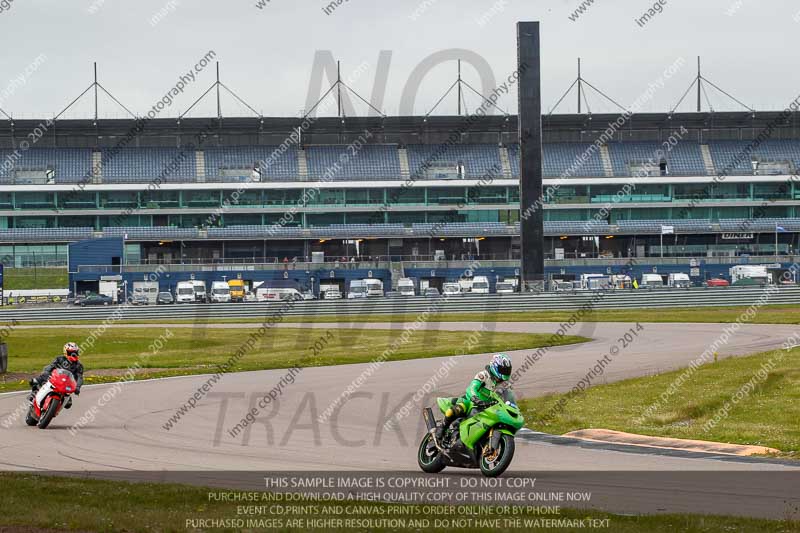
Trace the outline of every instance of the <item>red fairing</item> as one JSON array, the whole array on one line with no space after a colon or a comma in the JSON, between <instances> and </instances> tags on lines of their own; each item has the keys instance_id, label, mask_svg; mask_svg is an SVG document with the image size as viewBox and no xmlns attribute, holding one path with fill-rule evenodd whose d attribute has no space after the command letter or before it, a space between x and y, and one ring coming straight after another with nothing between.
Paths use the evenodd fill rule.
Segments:
<instances>
[{"instance_id":1,"label":"red fairing","mask_svg":"<svg viewBox=\"0 0 800 533\"><path fill-rule=\"evenodd\" d=\"M50 404L54 399L58 398L63 406L63 400L75 392L77 387L77 383L73 375L70 371L63 369L56 369L52 371L49 379L49 383L52 389L42 401L41 406L36 399L33 402L34 414L39 417L47 410ZM58 411L62 410L59 407Z\"/></svg>"},{"instance_id":2,"label":"red fairing","mask_svg":"<svg viewBox=\"0 0 800 533\"><path fill-rule=\"evenodd\" d=\"M60 369L55 369L51 374L49 381L52 386L54 391L62 395L68 395L74 393L77 387L77 384L71 372Z\"/></svg>"}]
</instances>

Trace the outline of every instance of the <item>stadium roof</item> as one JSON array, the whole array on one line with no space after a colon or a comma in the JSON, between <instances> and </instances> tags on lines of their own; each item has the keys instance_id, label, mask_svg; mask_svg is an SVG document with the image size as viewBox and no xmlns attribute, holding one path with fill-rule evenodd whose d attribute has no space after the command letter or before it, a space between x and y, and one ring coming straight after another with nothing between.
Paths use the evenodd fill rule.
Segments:
<instances>
[{"instance_id":1,"label":"stadium roof","mask_svg":"<svg viewBox=\"0 0 800 533\"><path fill-rule=\"evenodd\" d=\"M425 143L448 137L453 131L461 131L465 142L514 142L517 130L517 116L490 115L482 117L447 116L361 117L329 117L304 119L299 117L185 118L155 118L141 124L140 146L172 144L166 139L184 135L192 135L204 130L217 135L230 136L226 142L267 144L278 143L302 126L303 144L329 144L342 143L368 130L377 136L372 142ZM699 130L711 138L722 139L752 138L768 127L775 127L772 138L800 138L800 117L794 112L781 125L777 122L781 115L779 111L754 112L651 113L631 115L620 129L629 140L657 138L658 133L683 126L690 130ZM97 140L97 145L106 145L137 130L137 121L133 119L119 119L56 120L39 142L43 146L87 146L82 142L73 142L80 138ZM585 141L620 118L620 114L555 114L543 116L544 141ZM7 145L12 135L20 139L47 120L0 120L0 144Z\"/></svg>"}]
</instances>

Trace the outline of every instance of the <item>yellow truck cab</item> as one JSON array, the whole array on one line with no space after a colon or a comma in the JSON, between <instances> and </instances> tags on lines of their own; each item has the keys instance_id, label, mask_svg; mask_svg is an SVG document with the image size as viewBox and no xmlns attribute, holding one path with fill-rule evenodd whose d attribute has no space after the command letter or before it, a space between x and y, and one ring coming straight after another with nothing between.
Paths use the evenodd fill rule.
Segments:
<instances>
[{"instance_id":1,"label":"yellow truck cab","mask_svg":"<svg viewBox=\"0 0 800 533\"><path fill-rule=\"evenodd\" d=\"M245 288L244 281L240 279L233 279L228 281L228 285L230 290L230 300L233 302L243 302L245 298Z\"/></svg>"}]
</instances>

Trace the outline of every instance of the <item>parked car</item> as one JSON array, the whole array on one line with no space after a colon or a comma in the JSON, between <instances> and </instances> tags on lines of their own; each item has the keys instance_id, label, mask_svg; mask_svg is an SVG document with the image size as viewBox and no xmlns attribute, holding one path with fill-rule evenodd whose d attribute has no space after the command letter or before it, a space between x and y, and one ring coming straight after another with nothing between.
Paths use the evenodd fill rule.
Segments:
<instances>
[{"instance_id":1,"label":"parked car","mask_svg":"<svg viewBox=\"0 0 800 533\"><path fill-rule=\"evenodd\" d=\"M726 287L730 285L730 284L727 280L720 278L711 278L713 279L709 279L706 283L707 287Z\"/></svg>"},{"instance_id":2,"label":"parked car","mask_svg":"<svg viewBox=\"0 0 800 533\"><path fill-rule=\"evenodd\" d=\"M438 289L434 287L429 287L425 289L424 294L425 297L439 297L440 293Z\"/></svg>"},{"instance_id":3,"label":"parked car","mask_svg":"<svg viewBox=\"0 0 800 533\"><path fill-rule=\"evenodd\" d=\"M109 296L98 294L89 294L84 296L76 298L74 304L82 307L87 306L105 305L105 306L113 304L113 299Z\"/></svg>"},{"instance_id":4,"label":"parked car","mask_svg":"<svg viewBox=\"0 0 800 533\"><path fill-rule=\"evenodd\" d=\"M166 305L174 303L174 299L173 295L169 292L158 292L156 303L160 305Z\"/></svg>"}]
</instances>

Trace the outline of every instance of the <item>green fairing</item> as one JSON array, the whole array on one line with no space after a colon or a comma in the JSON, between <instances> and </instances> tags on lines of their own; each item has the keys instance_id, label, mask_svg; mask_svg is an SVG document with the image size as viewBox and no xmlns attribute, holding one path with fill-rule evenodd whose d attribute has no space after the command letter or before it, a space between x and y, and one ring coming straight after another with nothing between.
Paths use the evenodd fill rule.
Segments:
<instances>
[{"instance_id":1,"label":"green fairing","mask_svg":"<svg viewBox=\"0 0 800 533\"><path fill-rule=\"evenodd\" d=\"M513 436L516 432L524 426L524 418L516 406L507 404L495 391L487 391L484 387L483 391L487 392L485 400L498 402L472 417L464 419L459 426L460 439L469 449L473 449L476 443L493 427L501 425L500 431ZM437 398L437 403L443 414L452 406L452 398ZM471 411L470 401L466 403L467 412Z\"/></svg>"}]
</instances>

